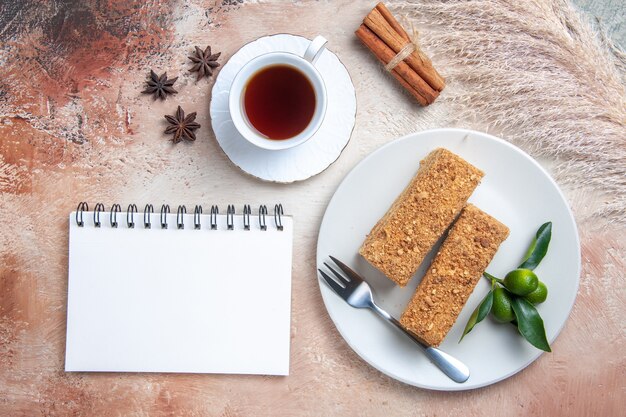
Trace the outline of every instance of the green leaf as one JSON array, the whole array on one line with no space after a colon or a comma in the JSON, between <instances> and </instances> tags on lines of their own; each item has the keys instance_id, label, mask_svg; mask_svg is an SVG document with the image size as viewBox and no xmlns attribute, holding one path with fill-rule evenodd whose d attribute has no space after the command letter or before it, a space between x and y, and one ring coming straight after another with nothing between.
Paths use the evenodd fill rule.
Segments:
<instances>
[{"instance_id":1,"label":"green leaf","mask_svg":"<svg viewBox=\"0 0 626 417\"><path fill-rule=\"evenodd\" d=\"M524 257L522 264L518 268L530 269L531 270L535 269L546 255L551 238L551 234L552 222L547 222L540 226Z\"/></svg>"},{"instance_id":2,"label":"green leaf","mask_svg":"<svg viewBox=\"0 0 626 417\"><path fill-rule=\"evenodd\" d=\"M464 336L470 332L474 327L477 324L483 320L487 316L490 311L492 307L493 301L493 290L490 290L472 314L465 328L459 343L463 340Z\"/></svg>"},{"instance_id":3,"label":"green leaf","mask_svg":"<svg viewBox=\"0 0 626 417\"><path fill-rule=\"evenodd\" d=\"M518 324L518 330L527 341L537 348L547 352L551 352L551 349L547 340L543 322L541 317L533 305L526 300L520 297L514 297L512 300L512 307L515 313Z\"/></svg>"}]
</instances>

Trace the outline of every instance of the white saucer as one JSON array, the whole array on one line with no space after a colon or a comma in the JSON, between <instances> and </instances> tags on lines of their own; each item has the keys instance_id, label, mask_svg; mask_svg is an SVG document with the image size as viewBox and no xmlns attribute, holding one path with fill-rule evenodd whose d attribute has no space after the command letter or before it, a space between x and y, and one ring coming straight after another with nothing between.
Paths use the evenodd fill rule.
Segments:
<instances>
[{"instance_id":1,"label":"white saucer","mask_svg":"<svg viewBox=\"0 0 626 417\"><path fill-rule=\"evenodd\" d=\"M263 180L282 183L304 180L321 172L336 160L349 141L355 123L356 105L355 90L347 70L334 53L326 49L318 59L316 66L324 79L328 96L328 105L324 121L315 135L304 144L285 150L267 150L256 147L245 140L236 130L230 117L228 105L229 90L234 78L241 67L250 60L262 54L278 51L292 52L302 55L310 41L303 37L286 34L279 34L260 38L245 45L233 55L220 71L212 91L212 99L210 107L212 126L218 142L231 161L246 173Z\"/></svg>"}]
</instances>

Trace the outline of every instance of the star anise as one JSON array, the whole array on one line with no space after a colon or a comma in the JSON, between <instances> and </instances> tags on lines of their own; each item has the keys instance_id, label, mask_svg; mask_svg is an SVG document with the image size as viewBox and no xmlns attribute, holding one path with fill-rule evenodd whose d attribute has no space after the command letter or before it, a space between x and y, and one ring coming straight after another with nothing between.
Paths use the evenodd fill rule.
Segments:
<instances>
[{"instance_id":1,"label":"star anise","mask_svg":"<svg viewBox=\"0 0 626 417\"><path fill-rule=\"evenodd\" d=\"M202 126L194 121L196 117L196 112L192 112L186 116L182 108L178 106L175 116L167 115L164 116L169 124L164 133L169 134L174 134L173 141L174 143L178 143L183 140L195 141L196 137L194 131Z\"/></svg>"},{"instance_id":2,"label":"star anise","mask_svg":"<svg viewBox=\"0 0 626 417\"><path fill-rule=\"evenodd\" d=\"M203 52L198 46L195 46L195 50L194 55L188 57L194 64L192 68L188 72L198 72L197 80L198 80L205 76L211 76L213 73L213 68L216 68L220 65L217 60L221 54L221 52L215 54L211 54L211 47L207 46Z\"/></svg>"},{"instance_id":3,"label":"star anise","mask_svg":"<svg viewBox=\"0 0 626 417\"><path fill-rule=\"evenodd\" d=\"M170 79L167 78L167 73L163 73L160 77L155 72L151 70L149 78L146 82L147 86L145 90L142 91L142 93L154 95L154 99L161 98L161 101L165 99L167 94L174 94L178 92L172 87L178 77Z\"/></svg>"}]
</instances>

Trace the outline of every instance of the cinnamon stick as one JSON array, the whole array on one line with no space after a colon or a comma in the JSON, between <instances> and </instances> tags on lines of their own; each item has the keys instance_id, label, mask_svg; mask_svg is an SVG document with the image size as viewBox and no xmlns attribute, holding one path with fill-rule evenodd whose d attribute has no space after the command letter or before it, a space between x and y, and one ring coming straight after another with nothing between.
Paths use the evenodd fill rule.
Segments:
<instances>
[{"instance_id":1,"label":"cinnamon stick","mask_svg":"<svg viewBox=\"0 0 626 417\"><path fill-rule=\"evenodd\" d=\"M364 24L381 39L387 45L397 54L407 43L406 34L403 28L401 33L394 29L394 27L400 26L396 19L388 11L381 13L382 8L376 7L364 19ZM440 91L445 87L445 81L434 68L429 60L420 58L417 52L414 52L405 59L406 63L435 90ZM386 15L391 22L386 19Z\"/></svg>"},{"instance_id":2,"label":"cinnamon stick","mask_svg":"<svg viewBox=\"0 0 626 417\"><path fill-rule=\"evenodd\" d=\"M404 88L416 98L421 105L425 106L433 102L439 94L439 92L430 87L423 79L404 62L400 62L390 73L402 84ZM381 62L385 65L397 54L373 32L366 26L363 23L355 33L358 38L368 47Z\"/></svg>"},{"instance_id":3,"label":"cinnamon stick","mask_svg":"<svg viewBox=\"0 0 626 417\"><path fill-rule=\"evenodd\" d=\"M404 29L399 23L393 16L387 7L380 1L376 6L376 8L395 31L406 41L411 41L408 35Z\"/></svg>"}]
</instances>

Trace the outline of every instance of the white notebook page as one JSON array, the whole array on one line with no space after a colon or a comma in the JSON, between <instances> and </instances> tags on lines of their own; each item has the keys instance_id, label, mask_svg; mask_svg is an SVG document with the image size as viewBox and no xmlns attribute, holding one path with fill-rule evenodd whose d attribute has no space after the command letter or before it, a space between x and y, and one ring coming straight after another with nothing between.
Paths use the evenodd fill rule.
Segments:
<instances>
[{"instance_id":1,"label":"white notebook page","mask_svg":"<svg viewBox=\"0 0 626 417\"><path fill-rule=\"evenodd\" d=\"M135 214L135 229L127 229L125 212L118 213L118 228L110 228L108 212L101 212L102 228L94 228L92 212L84 212L85 227L77 227L74 213L70 214L69 273L66 355L65 371L80 371L221 373L287 375L289 369L291 277L293 223L290 217L282 216L284 231L277 230L272 216L267 216L267 231L260 231L257 216L250 216L251 230L243 230L241 215L234 217L235 230L226 230L226 216L218 215L218 230L210 230L208 214L201 217L202 230L193 230L193 214L185 215L185 229L176 229L176 214L168 215L168 229L161 229L158 213L152 214L152 229L144 229L141 213Z\"/></svg>"}]
</instances>

